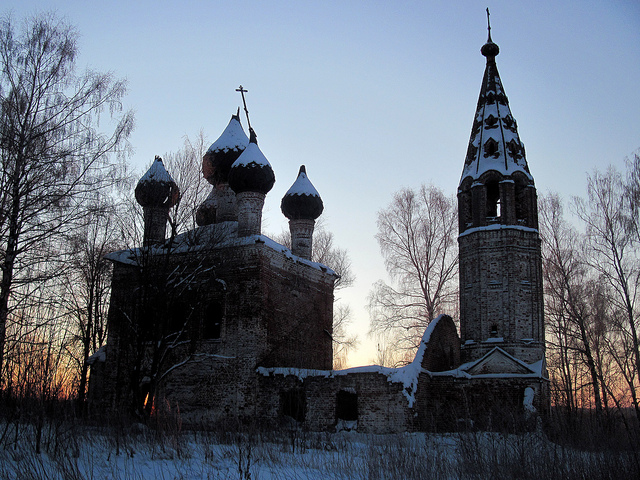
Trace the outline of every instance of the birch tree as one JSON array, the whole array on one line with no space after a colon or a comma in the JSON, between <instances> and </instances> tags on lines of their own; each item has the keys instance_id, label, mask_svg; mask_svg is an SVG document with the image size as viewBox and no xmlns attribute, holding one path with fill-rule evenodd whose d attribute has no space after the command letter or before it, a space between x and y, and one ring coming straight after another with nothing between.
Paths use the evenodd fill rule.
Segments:
<instances>
[{"instance_id":1,"label":"birch tree","mask_svg":"<svg viewBox=\"0 0 640 480\"><path fill-rule=\"evenodd\" d=\"M593 401L597 413L602 412L601 358L598 354L600 345L599 338L604 334L606 319L598 301L602 296L602 288L585 258L581 246L583 239L577 231L564 219L562 203L558 195L550 194L541 199L540 218L540 225L542 244L545 293L545 314L547 321L550 366L562 393L564 403L569 413L575 412L579 406L577 402L577 392L581 387L578 379L585 365L587 369L588 383L592 389Z\"/></svg>"},{"instance_id":2,"label":"birch tree","mask_svg":"<svg viewBox=\"0 0 640 480\"><path fill-rule=\"evenodd\" d=\"M457 298L458 249L457 244L457 204L455 198L446 196L440 189L432 185L423 185L418 191L407 188L396 193L388 207L378 212L378 234L376 235L391 283L380 280L375 284L369 296L369 306L372 332L384 332L393 334L397 348L408 350L416 348L428 323L439 314L454 308Z\"/></svg>"}]
</instances>

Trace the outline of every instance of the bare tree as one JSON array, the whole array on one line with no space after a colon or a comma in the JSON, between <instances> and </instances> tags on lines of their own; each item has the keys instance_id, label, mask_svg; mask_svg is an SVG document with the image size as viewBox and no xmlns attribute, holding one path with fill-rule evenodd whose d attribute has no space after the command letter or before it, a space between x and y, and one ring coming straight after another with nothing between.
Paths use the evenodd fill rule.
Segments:
<instances>
[{"instance_id":1,"label":"bare tree","mask_svg":"<svg viewBox=\"0 0 640 480\"><path fill-rule=\"evenodd\" d=\"M629 215L626 221L631 235L635 237L635 242L640 242L640 154L636 153L629 159L627 159L627 178L624 187L625 199L629 207L627 211Z\"/></svg>"},{"instance_id":2,"label":"bare tree","mask_svg":"<svg viewBox=\"0 0 640 480\"><path fill-rule=\"evenodd\" d=\"M202 175L202 159L207 150L207 140L202 130L192 139L186 136L182 149L175 152L166 153L164 157L165 166L179 186L181 195L178 203L171 213L170 222L172 227L177 233L181 233L192 230L196 227L196 212L198 208L204 201L211 191L212 187Z\"/></svg>"},{"instance_id":3,"label":"bare tree","mask_svg":"<svg viewBox=\"0 0 640 480\"><path fill-rule=\"evenodd\" d=\"M396 193L390 205L378 213L378 232L376 236L392 283L388 284L380 279L375 285L368 298L372 332L392 332L395 339L395 347L405 350L417 348L424 331L430 321L455 303L457 299L458 254L457 245L457 209L455 197L447 197L438 187L424 185L417 191L407 188Z\"/></svg>"},{"instance_id":4,"label":"bare tree","mask_svg":"<svg viewBox=\"0 0 640 480\"><path fill-rule=\"evenodd\" d=\"M599 301L603 296L602 288L585 259L581 246L584 238L564 220L562 202L557 194L549 194L541 199L540 218L540 226L543 249L543 266L545 285L545 315L547 319L550 370L561 391L568 413L576 412L577 407L577 395L582 386L578 381L583 366L586 366L596 412L602 412L601 363L601 338L605 332L606 316Z\"/></svg>"},{"instance_id":5,"label":"bare tree","mask_svg":"<svg viewBox=\"0 0 640 480\"><path fill-rule=\"evenodd\" d=\"M71 251L68 269L62 277L64 282L61 301L67 311L71 323L69 327L80 348L69 348L69 353L76 363L79 379L77 383L77 412L83 415L86 411L86 398L89 357L105 344L107 333L107 319L111 282L112 263L105 259L106 254L124 246L115 226L118 212L114 205L107 205L88 213L87 224L73 233L70 239Z\"/></svg>"},{"instance_id":6,"label":"bare tree","mask_svg":"<svg viewBox=\"0 0 640 480\"><path fill-rule=\"evenodd\" d=\"M612 326L618 338L610 352L613 356L627 385L629 394L638 419L640 422L640 407L638 393L640 386L640 341L638 337L638 307L637 302L640 291L640 244L634 228L629 228L633 221L637 222L637 206L630 202L628 197L629 187L621 173L610 166L606 173L595 172L588 177L588 200L576 199L576 209L586 228L587 244L586 249L588 265L598 274L600 280L610 288L609 300L616 313Z\"/></svg>"},{"instance_id":7,"label":"bare tree","mask_svg":"<svg viewBox=\"0 0 640 480\"><path fill-rule=\"evenodd\" d=\"M95 198L96 192L119 181L122 157L117 158L111 153L122 152L133 125L132 112L121 113L121 100L126 91L124 81L115 80L111 75L91 71L76 73L77 40L78 35L74 29L51 14L44 14L27 20L20 31L15 30L11 17L0 20L0 215L0 269L2 276L0 283L0 373L4 362L5 333L13 305L20 302L21 287L51 274L51 262L43 262L44 245L51 243L52 239L85 220L85 209ZM98 119L103 126L110 125L110 133L104 134L98 130ZM107 118L99 117L106 112Z\"/></svg>"}]
</instances>

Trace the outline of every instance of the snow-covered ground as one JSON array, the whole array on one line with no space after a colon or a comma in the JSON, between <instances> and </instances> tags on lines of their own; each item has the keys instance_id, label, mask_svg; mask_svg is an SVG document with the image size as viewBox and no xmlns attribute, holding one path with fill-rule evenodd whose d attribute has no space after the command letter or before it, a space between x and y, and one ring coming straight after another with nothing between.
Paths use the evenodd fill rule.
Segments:
<instances>
[{"instance_id":1,"label":"snow-covered ground","mask_svg":"<svg viewBox=\"0 0 640 480\"><path fill-rule=\"evenodd\" d=\"M246 480L297 479L417 479L440 478L446 479L523 478L627 478L633 463L630 456L621 452L586 453L560 447L550 442L541 434L506 435L495 433L373 435L349 432L319 434L297 431L276 433L228 434L220 432L184 432L156 430L141 426L127 432L114 428L97 430L87 427L65 427L60 424L43 429L40 454L35 453L35 437L32 429L21 426L16 437L13 427L0 424L2 437L0 447L0 479L40 479L44 480L105 479L242 479Z\"/></svg>"}]
</instances>

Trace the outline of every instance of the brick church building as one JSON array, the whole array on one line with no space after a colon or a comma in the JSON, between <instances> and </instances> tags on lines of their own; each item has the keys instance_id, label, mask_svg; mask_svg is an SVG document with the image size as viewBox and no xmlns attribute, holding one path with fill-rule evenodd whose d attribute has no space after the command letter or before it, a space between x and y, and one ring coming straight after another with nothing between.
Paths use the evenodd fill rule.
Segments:
<instances>
[{"instance_id":1,"label":"brick church building","mask_svg":"<svg viewBox=\"0 0 640 480\"><path fill-rule=\"evenodd\" d=\"M311 430L355 429L375 433L424 430L453 430L472 423L479 428L495 428L548 410L548 381L546 377L541 256L535 185L496 65L499 48L490 38L480 51L487 61L458 192L459 228L460 333L451 318L443 314L430 322L413 362L399 369L374 366L332 370L333 287L338 275L327 266L311 261L314 224L324 207L304 168L282 200L282 212L290 221L291 249L281 245L261 234L262 206L276 179L270 164L261 152L253 129L246 135L236 114L203 158L203 175L212 185L212 193L197 210L197 229L167 238L168 211L179 199L179 189L158 157L137 185L135 195L144 212L144 238L142 247L109 254L114 266L107 345L92 356L89 398L93 412L148 413L167 407L179 410L183 422L197 426L241 422L273 427L295 424Z\"/></svg>"}]
</instances>

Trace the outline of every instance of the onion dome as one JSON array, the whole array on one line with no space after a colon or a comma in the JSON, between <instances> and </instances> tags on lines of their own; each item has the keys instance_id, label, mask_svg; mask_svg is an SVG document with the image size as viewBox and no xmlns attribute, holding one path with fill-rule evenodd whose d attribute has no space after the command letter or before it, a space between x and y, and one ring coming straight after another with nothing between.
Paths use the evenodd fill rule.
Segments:
<instances>
[{"instance_id":1,"label":"onion dome","mask_svg":"<svg viewBox=\"0 0 640 480\"><path fill-rule=\"evenodd\" d=\"M238 113L232 116L226 128L220 136L209 148L203 158L203 174L209 183L216 185L220 183L226 183L228 180L229 171L232 165L246 148L249 142L240 122L239 109Z\"/></svg>"},{"instance_id":2,"label":"onion dome","mask_svg":"<svg viewBox=\"0 0 640 480\"><path fill-rule=\"evenodd\" d=\"M516 121L511 112L508 99L505 93L496 64L495 59L499 52L499 47L492 40L489 32L488 39L481 49L481 53L486 57L486 66L479 96L463 171L461 179L461 183L470 176L473 181L479 179L485 172L494 171L506 176L511 175L516 171L521 172L532 181L526 159L524 146L519 137Z\"/></svg>"},{"instance_id":3,"label":"onion dome","mask_svg":"<svg viewBox=\"0 0 640 480\"><path fill-rule=\"evenodd\" d=\"M489 59L494 60L499 53L499 49L498 45L493 42L491 38L490 31L489 31L487 43L484 44L481 48L481 54Z\"/></svg>"},{"instance_id":4,"label":"onion dome","mask_svg":"<svg viewBox=\"0 0 640 480\"><path fill-rule=\"evenodd\" d=\"M135 189L135 196L138 203L144 207L160 207L171 208L176 204L180 196L179 188L165 168L161 157L157 156L149 169L139 181Z\"/></svg>"},{"instance_id":5,"label":"onion dome","mask_svg":"<svg viewBox=\"0 0 640 480\"><path fill-rule=\"evenodd\" d=\"M244 192L258 192L266 195L271 189L275 182L275 176L272 167L257 145L257 137L254 131L250 127L250 139L249 144L244 151L232 165L228 177L229 185L236 194Z\"/></svg>"},{"instance_id":6,"label":"onion dome","mask_svg":"<svg viewBox=\"0 0 640 480\"><path fill-rule=\"evenodd\" d=\"M323 211L324 206L321 197L308 178L306 172L305 166L301 165L299 172L298 177L291 187L286 193L282 199L281 204L282 213L290 220L297 220L302 219L314 220L318 218Z\"/></svg>"}]
</instances>

